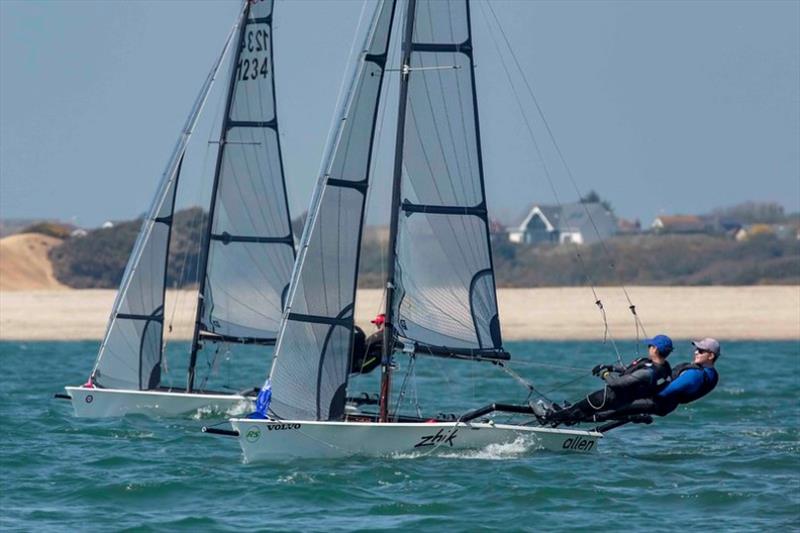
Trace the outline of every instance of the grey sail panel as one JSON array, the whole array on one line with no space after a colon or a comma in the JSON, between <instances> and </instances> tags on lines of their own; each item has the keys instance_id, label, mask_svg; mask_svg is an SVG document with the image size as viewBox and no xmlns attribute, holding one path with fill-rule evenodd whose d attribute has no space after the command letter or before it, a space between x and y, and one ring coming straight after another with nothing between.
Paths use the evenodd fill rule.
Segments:
<instances>
[{"instance_id":1,"label":"grey sail panel","mask_svg":"<svg viewBox=\"0 0 800 533\"><path fill-rule=\"evenodd\" d=\"M93 373L93 381L101 387L141 390L154 388L159 385L163 320L163 303L168 251L177 175L157 199L161 201L144 221L141 235L148 235L147 239L138 241L131 256L137 260L128 262L121 286L128 289L121 292L113 312L111 325L101 348L96 367Z\"/></svg>"},{"instance_id":2,"label":"grey sail panel","mask_svg":"<svg viewBox=\"0 0 800 533\"><path fill-rule=\"evenodd\" d=\"M468 4L466 0L417 0L409 64L408 85L403 140L402 198L395 255L394 327L399 337L417 344L419 353L429 351L488 356L502 350L488 229L474 82Z\"/></svg>"},{"instance_id":3,"label":"grey sail panel","mask_svg":"<svg viewBox=\"0 0 800 533\"><path fill-rule=\"evenodd\" d=\"M374 132L384 72L384 66L396 0L385 0L376 9L360 61L343 106L342 118L327 157L304 232L287 306L287 314L282 326L270 376L273 394L271 409L276 416L289 419L331 420L340 418L343 413L352 339L353 317L360 243Z\"/></svg>"},{"instance_id":4,"label":"grey sail panel","mask_svg":"<svg viewBox=\"0 0 800 533\"><path fill-rule=\"evenodd\" d=\"M294 259L294 251L276 119L272 51L272 0L252 3L243 24L239 49L232 61L230 100L221 138L217 183L209 238L200 333L209 333L231 339L270 341L276 339Z\"/></svg>"},{"instance_id":5,"label":"grey sail panel","mask_svg":"<svg viewBox=\"0 0 800 533\"><path fill-rule=\"evenodd\" d=\"M91 377L92 382L101 387L132 389L149 389L159 386L163 335L163 311L166 269L176 191L182 163L187 146L216 79L218 71L232 44L238 23L230 31L220 55L216 59L197 96L170 157L127 264Z\"/></svg>"}]
</instances>

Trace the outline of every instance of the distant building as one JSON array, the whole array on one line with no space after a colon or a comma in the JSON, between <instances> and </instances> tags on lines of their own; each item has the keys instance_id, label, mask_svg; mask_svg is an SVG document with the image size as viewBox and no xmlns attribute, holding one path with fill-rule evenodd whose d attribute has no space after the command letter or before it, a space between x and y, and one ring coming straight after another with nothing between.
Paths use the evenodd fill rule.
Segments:
<instances>
[{"instance_id":1,"label":"distant building","mask_svg":"<svg viewBox=\"0 0 800 533\"><path fill-rule=\"evenodd\" d=\"M600 203L575 203L556 206L532 205L521 218L518 223L510 227L508 231L509 241L522 244L551 243L561 244L565 243L590 244L614 235L617 231L617 224L615 216Z\"/></svg>"},{"instance_id":2,"label":"distant building","mask_svg":"<svg viewBox=\"0 0 800 533\"><path fill-rule=\"evenodd\" d=\"M736 233L734 238L738 241L745 241L754 237L772 235L782 240L786 240L791 239L800 240L800 228L785 224L772 224L759 223L742 226Z\"/></svg>"},{"instance_id":3,"label":"distant building","mask_svg":"<svg viewBox=\"0 0 800 533\"><path fill-rule=\"evenodd\" d=\"M105 221L101 226L102 229L109 229L114 227L114 226L113 222L109 221Z\"/></svg>"},{"instance_id":4,"label":"distant building","mask_svg":"<svg viewBox=\"0 0 800 533\"><path fill-rule=\"evenodd\" d=\"M641 233L641 223L639 219L631 220L626 219L622 218L617 218L617 234L623 234L628 235Z\"/></svg>"},{"instance_id":5,"label":"distant building","mask_svg":"<svg viewBox=\"0 0 800 533\"><path fill-rule=\"evenodd\" d=\"M80 238L85 237L89 234L88 233L85 229L80 228L76 228L78 229L75 229L70 233L70 237L75 238Z\"/></svg>"},{"instance_id":6,"label":"distant building","mask_svg":"<svg viewBox=\"0 0 800 533\"><path fill-rule=\"evenodd\" d=\"M693 215L663 215L656 218L651 225L652 231L656 233L702 233L708 231L708 225L701 217Z\"/></svg>"}]
</instances>

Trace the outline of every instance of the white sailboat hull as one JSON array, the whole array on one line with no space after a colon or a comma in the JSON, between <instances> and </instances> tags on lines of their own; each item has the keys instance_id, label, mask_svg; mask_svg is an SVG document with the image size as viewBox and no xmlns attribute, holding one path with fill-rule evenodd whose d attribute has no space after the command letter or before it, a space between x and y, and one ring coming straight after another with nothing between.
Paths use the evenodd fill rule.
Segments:
<instances>
[{"instance_id":1,"label":"white sailboat hull","mask_svg":"<svg viewBox=\"0 0 800 533\"><path fill-rule=\"evenodd\" d=\"M543 449L553 451L592 452L603 435L598 432L485 423L438 422L430 423L319 422L314 421L231 419L232 428L239 433L238 439L247 462L299 458L336 458L356 455L375 456L444 454L456 451L489 449L493 446L509 445L505 453L524 453Z\"/></svg>"},{"instance_id":2,"label":"white sailboat hull","mask_svg":"<svg viewBox=\"0 0 800 533\"><path fill-rule=\"evenodd\" d=\"M68 386L64 388L70 397L75 416L91 418L117 417L133 414L139 414L157 417L178 417L196 414L210 413L229 414L251 412L254 406L253 400L238 394L212 394L157 391L144 391L75 387Z\"/></svg>"}]
</instances>

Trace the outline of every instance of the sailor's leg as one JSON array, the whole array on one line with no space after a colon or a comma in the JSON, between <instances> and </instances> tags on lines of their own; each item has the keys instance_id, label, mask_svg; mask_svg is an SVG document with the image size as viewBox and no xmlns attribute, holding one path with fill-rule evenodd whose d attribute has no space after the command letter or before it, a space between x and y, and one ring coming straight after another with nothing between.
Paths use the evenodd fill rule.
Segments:
<instances>
[{"instance_id":1,"label":"sailor's leg","mask_svg":"<svg viewBox=\"0 0 800 533\"><path fill-rule=\"evenodd\" d=\"M656 406L654 401L650 399L639 399L627 404L625 404L615 409L609 409L600 411L594 414L593 421L600 422L610 420L619 419L635 415L646 414L654 414L656 410Z\"/></svg>"},{"instance_id":2,"label":"sailor's leg","mask_svg":"<svg viewBox=\"0 0 800 533\"><path fill-rule=\"evenodd\" d=\"M588 395L582 400L565 409L555 411L549 415L548 420L560 423L574 423L591 420L593 415L599 410L606 410L613 406L616 399L614 393L610 388L606 388L596 391Z\"/></svg>"}]
</instances>

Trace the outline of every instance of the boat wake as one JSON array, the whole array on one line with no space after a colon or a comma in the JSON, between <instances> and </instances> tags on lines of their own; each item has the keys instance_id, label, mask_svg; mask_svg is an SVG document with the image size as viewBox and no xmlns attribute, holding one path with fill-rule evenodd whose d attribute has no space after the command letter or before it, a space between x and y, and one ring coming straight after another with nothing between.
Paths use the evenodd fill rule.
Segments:
<instances>
[{"instance_id":1,"label":"boat wake","mask_svg":"<svg viewBox=\"0 0 800 533\"><path fill-rule=\"evenodd\" d=\"M517 458L543 448L543 447L537 438L533 436L518 436L514 441L505 443L493 443L479 449L452 450L448 449L442 449L441 451L433 450L426 452L398 453L391 456L396 459L416 459L430 455L434 455L440 458L476 460L505 460Z\"/></svg>"},{"instance_id":2,"label":"boat wake","mask_svg":"<svg viewBox=\"0 0 800 533\"><path fill-rule=\"evenodd\" d=\"M194 420L202 420L225 417L226 418L244 416L251 412L253 407L252 403L246 400L244 400L237 403L233 406L227 409L216 406L205 406L198 409L195 412L190 418Z\"/></svg>"}]
</instances>

